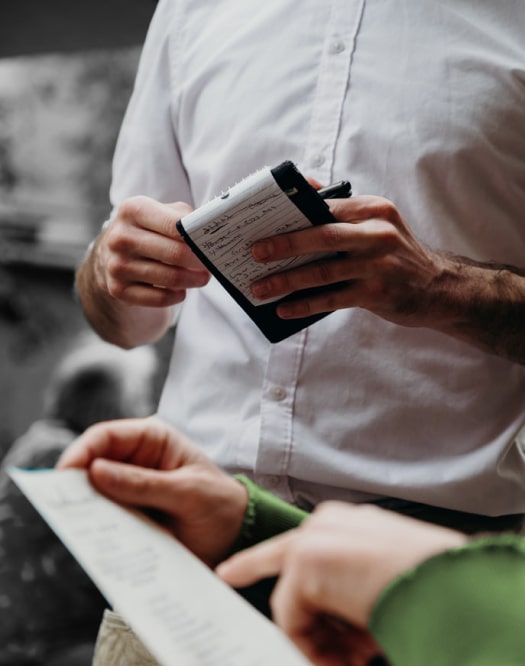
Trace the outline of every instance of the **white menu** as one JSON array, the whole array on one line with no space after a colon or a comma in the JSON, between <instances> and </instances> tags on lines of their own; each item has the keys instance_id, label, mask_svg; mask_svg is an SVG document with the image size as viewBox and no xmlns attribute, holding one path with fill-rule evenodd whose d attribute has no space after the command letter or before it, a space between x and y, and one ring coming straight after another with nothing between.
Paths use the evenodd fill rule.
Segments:
<instances>
[{"instance_id":1,"label":"white menu","mask_svg":"<svg viewBox=\"0 0 525 666\"><path fill-rule=\"evenodd\" d=\"M259 666L276 663L291 666L305 666L309 663L276 626L252 607L164 529L139 512L119 505L99 494L91 485L84 470L25 470L10 468L9 474L78 561L116 611L122 615L162 666Z\"/></svg>"}]
</instances>

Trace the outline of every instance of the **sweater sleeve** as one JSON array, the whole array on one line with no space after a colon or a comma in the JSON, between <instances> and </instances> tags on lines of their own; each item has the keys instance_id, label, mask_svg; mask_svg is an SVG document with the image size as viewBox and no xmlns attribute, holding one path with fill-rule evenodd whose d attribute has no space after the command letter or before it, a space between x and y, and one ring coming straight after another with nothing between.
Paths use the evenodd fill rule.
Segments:
<instances>
[{"instance_id":1,"label":"sweater sleeve","mask_svg":"<svg viewBox=\"0 0 525 666\"><path fill-rule=\"evenodd\" d=\"M370 629L385 651L393 666L449 666L459 664L463 666L517 666L525 663L525 632L522 627L525 617L525 539L515 535L501 535L480 540L432 558L394 581L383 593L376 604L370 622Z\"/></svg>"},{"instance_id":2,"label":"sweater sleeve","mask_svg":"<svg viewBox=\"0 0 525 666\"><path fill-rule=\"evenodd\" d=\"M236 475L236 479L245 486L248 492L248 504L240 534L232 550L233 553L247 548L259 542L296 527L307 517L308 513L282 500L268 491L258 486L246 477L242 475Z\"/></svg>"}]
</instances>

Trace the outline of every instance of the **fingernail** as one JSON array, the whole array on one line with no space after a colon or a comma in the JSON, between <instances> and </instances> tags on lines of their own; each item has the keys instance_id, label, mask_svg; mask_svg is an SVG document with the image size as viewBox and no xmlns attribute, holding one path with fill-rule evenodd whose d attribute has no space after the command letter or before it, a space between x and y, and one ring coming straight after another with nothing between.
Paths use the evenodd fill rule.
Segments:
<instances>
[{"instance_id":1,"label":"fingernail","mask_svg":"<svg viewBox=\"0 0 525 666\"><path fill-rule=\"evenodd\" d=\"M251 287L252 294L257 298L263 298L269 295L270 291L268 283L264 282L257 282L252 284Z\"/></svg>"},{"instance_id":2,"label":"fingernail","mask_svg":"<svg viewBox=\"0 0 525 666\"><path fill-rule=\"evenodd\" d=\"M287 318L292 317L294 313L294 307L286 304L282 304L278 306L277 311L278 316L282 318Z\"/></svg>"},{"instance_id":3,"label":"fingernail","mask_svg":"<svg viewBox=\"0 0 525 666\"><path fill-rule=\"evenodd\" d=\"M217 576L222 577L225 571L227 573L229 566L228 564L221 563L215 567L215 572Z\"/></svg>"},{"instance_id":4,"label":"fingernail","mask_svg":"<svg viewBox=\"0 0 525 666\"><path fill-rule=\"evenodd\" d=\"M269 241L259 241L252 246L252 254L253 258L257 261L265 261L271 258L273 251L273 243Z\"/></svg>"}]
</instances>

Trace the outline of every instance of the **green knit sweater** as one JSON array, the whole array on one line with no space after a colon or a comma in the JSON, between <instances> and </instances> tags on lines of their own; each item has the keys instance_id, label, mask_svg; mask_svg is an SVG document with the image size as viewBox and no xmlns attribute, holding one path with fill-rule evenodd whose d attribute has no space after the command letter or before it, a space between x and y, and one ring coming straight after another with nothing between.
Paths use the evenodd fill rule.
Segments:
<instances>
[{"instance_id":1,"label":"green knit sweater","mask_svg":"<svg viewBox=\"0 0 525 666\"><path fill-rule=\"evenodd\" d=\"M525 631L521 625L525 620L525 539L516 535L501 535L474 541L465 546L434 557L396 579L383 592L376 604L370 620L370 629L383 648L393 666L525 666ZM245 548L300 524L308 514L290 505L240 475L238 479L248 488L249 502L242 531L235 549Z\"/></svg>"}]
</instances>

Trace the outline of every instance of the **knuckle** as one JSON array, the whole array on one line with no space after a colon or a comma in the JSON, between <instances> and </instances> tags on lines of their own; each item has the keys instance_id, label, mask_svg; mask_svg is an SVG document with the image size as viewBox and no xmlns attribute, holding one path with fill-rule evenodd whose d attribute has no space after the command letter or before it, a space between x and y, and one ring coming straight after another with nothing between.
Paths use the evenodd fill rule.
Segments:
<instances>
[{"instance_id":1,"label":"knuckle","mask_svg":"<svg viewBox=\"0 0 525 666\"><path fill-rule=\"evenodd\" d=\"M339 300L338 296L333 292L327 292L324 298L325 306L327 311L337 310L339 306Z\"/></svg>"},{"instance_id":2,"label":"knuckle","mask_svg":"<svg viewBox=\"0 0 525 666\"><path fill-rule=\"evenodd\" d=\"M340 249L343 243L345 234L345 225L342 223L335 223L331 224L322 225L320 229L323 241L328 248Z\"/></svg>"},{"instance_id":3,"label":"knuckle","mask_svg":"<svg viewBox=\"0 0 525 666\"><path fill-rule=\"evenodd\" d=\"M126 288L124 284L118 280L112 279L108 279L107 288L109 295L113 298L117 300L123 300L125 296L126 292Z\"/></svg>"},{"instance_id":4,"label":"knuckle","mask_svg":"<svg viewBox=\"0 0 525 666\"><path fill-rule=\"evenodd\" d=\"M318 280L316 281L323 283L330 283L333 278L333 273L331 265L329 262L320 262L314 266L313 270L314 274Z\"/></svg>"},{"instance_id":5,"label":"knuckle","mask_svg":"<svg viewBox=\"0 0 525 666\"><path fill-rule=\"evenodd\" d=\"M377 204L377 215L382 219L390 221L394 223L398 223L400 217L397 208L393 202L385 198L379 197Z\"/></svg>"},{"instance_id":6,"label":"knuckle","mask_svg":"<svg viewBox=\"0 0 525 666\"><path fill-rule=\"evenodd\" d=\"M278 293L289 291L292 289L292 286L290 278L286 273L282 273L274 275L270 279L270 283L272 290Z\"/></svg>"},{"instance_id":7,"label":"knuckle","mask_svg":"<svg viewBox=\"0 0 525 666\"><path fill-rule=\"evenodd\" d=\"M160 233L164 236L171 238L179 238L179 234L176 227L177 222L180 218L174 214L174 212L167 207L161 215L158 220L158 226Z\"/></svg>"},{"instance_id":8,"label":"knuckle","mask_svg":"<svg viewBox=\"0 0 525 666\"><path fill-rule=\"evenodd\" d=\"M108 259L106 267L107 273L109 279L118 280L123 276L126 270L127 262L118 255L113 255Z\"/></svg>"},{"instance_id":9,"label":"knuckle","mask_svg":"<svg viewBox=\"0 0 525 666\"><path fill-rule=\"evenodd\" d=\"M147 497L153 488L153 484L149 476L132 467L129 471L128 482L129 487L140 497Z\"/></svg>"},{"instance_id":10,"label":"knuckle","mask_svg":"<svg viewBox=\"0 0 525 666\"><path fill-rule=\"evenodd\" d=\"M381 248L384 253L390 252L401 244L402 240L401 235L398 229L390 223L381 225L381 226L378 230L378 236L381 243Z\"/></svg>"},{"instance_id":11,"label":"knuckle","mask_svg":"<svg viewBox=\"0 0 525 666\"><path fill-rule=\"evenodd\" d=\"M148 202L148 198L142 195L137 195L124 200L118 207L117 219L133 222L143 211Z\"/></svg>"},{"instance_id":12,"label":"knuckle","mask_svg":"<svg viewBox=\"0 0 525 666\"><path fill-rule=\"evenodd\" d=\"M83 439L90 441L97 441L105 433L106 427L105 423L100 422L92 425L87 428L84 432Z\"/></svg>"},{"instance_id":13,"label":"knuckle","mask_svg":"<svg viewBox=\"0 0 525 666\"><path fill-rule=\"evenodd\" d=\"M327 500L316 506L314 510L311 515L312 517L318 519L318 518L325 519L326 515L330 515L333 511L337 509L339 505L339 502L332 500Z\"/></svg>"},{"instance_id":14,"label":"knuckle","mask_svg":"<svg viewBox=\"0 0 525 666\"><path fill-rule=\"evenodd\" d=\"M285 256L294 256L297 254L297 250L296 233L287 233L275 237L275 242L280 255Z\"/></svg>"},{"instance_id":15,"label":"knuckle","mask_svg":"<svg viewBox=\"0 0 525 666\"><path fill-rule=\"evenodd\" d=\"M170 266L169 270L166 271L162 281L163 286L167 289L177 289L181 288L183 275L181 270L175 267Z\"/></svg>"},{"instance_id":16,"label":"knuckle","mask_svg":"<svg viewBox=\"0 0 525 666\"><path fill-rule=\"evenodd\" d=\"M161 292L158 298L158 305L161 307L166 307L180 303L181 303L185 300L187 292L183 289L178 289L174 290L160 290Z\"/></svg>"},{"instance_id":17,"label":"knuckle","mask_svg":"<svg viewBox=\"0 0 525 666\"><path fill-rule=\"evenodd\" d=\"M180 218L192 212L192 207L185 202L179 201L167 205L172 209Z\"/></svg>"},{"instance_id":18,"label":"knuckle","mask_svg":"<svg viewBox=\"0 0 525 666\"><path fill-rule=\"evenodd\" d=\"M388 300L388 289L385 283L382 279L376 279L372 280L369 280L367 284L367 289L366 289L368 300L378 305L384 303Z\"/></svg>"},{"instance_id":19,"label":"knuckle","mask_svg":"<svg viewBox=\"0 0 525 666\"><path fill-rule=\"evenodd\" d=\"M129 237L129 232L125 225L117 221L107 230L106 243L108 250L112 253L119 253L124 252L130 249L132 245L131 240Z\"/></svg>"},{"instance_id":20,"label":"knuckle","mask_svg":"<svg viewBox=\"0 0 525 666\"><path fill-rule=\"evenodd\" d=\"M166 244L165 251L166 255L165 262L171 265L178 265L182 264L185 260L185 252L186 246L181 242L174 240L173 242L169 242Z\"/></svg>"}]
</instances>

